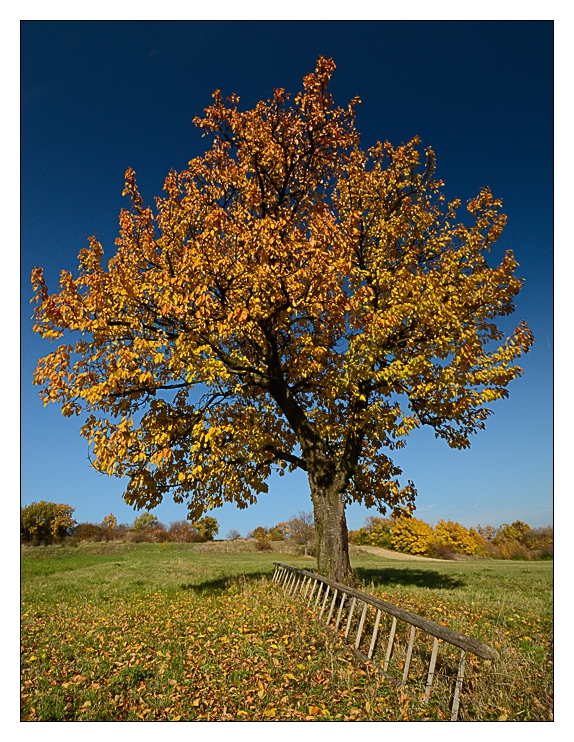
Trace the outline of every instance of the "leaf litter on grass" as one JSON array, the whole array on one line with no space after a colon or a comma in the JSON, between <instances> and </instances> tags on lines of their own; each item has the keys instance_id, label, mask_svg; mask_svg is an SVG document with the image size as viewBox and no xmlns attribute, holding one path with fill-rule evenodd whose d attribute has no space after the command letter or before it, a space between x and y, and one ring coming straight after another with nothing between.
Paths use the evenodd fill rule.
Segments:
<instances>
[{"instance_id":1,"label":"leaf litter on grass","mask_svg":"<svg viewBox=\"0 0 574 742\"><path fill-rule=\"evenodd\" d=\"M134 586L104 595L96 584L90 597L77 598L72 591L49 591L39 599L32 589L23 590L22 639L22 720L227 720L231 721L330 720L448 720L449 693L434 690L429 704L421 704L422 683L397 689L380 678L371 668L357 665L347 644L326 632L301 603L289 599L265 578L233 577L223 561L209 567L201 561L196 571L187 565L193 584L213 586L189 590L181 586L134 591ZM495 645L501 653L501 662L494 664L468 659L469 671L463 691L461 719L552 719L550 639L546 617L522 610L502 614L490 601L469 601L467 595L424 590L397 593L372 586L371 593ZM263 563L254 563L249 567L256 576Z\"/></svg>"}]
</instances>

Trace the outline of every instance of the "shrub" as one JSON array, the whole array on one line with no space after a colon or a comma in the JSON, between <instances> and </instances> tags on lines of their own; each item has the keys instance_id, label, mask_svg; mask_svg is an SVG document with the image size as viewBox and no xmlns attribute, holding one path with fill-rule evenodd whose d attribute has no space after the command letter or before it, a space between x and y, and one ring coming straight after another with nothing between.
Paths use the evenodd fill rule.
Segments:
<instances>
[{"instance_id":1,"label":"shrub","mask_svg":"<svg viewBox=\"0 0 574 742\"><path fill-rule=\"evenodd\" d=\"M394 523L392 519L371 518L369 541L370 545L382 548L390 548L392 544L391 534Z\"/></svg>"},{"instance_id":2,"label":"shrub","mask_svg":"<svg viewBox=\"0 0 574 742\"><path fill-rule=\"evenodd\" d=\"M91 523L81 523L73 530L73 534L78 541L97 542L102 541L104 537L104 529L99 525Z\"/></svg>"},{"instance_id":3,"label":"shrub","mask_svg":"<svg viewBox=\"0 0 574 742\"><path fill-rule=\"evenodd\" d=\"M542 558L552 556L553 554L553 528L550 526L546 526L548 527L532 529L523 536L522 540L528 549L536 553L536 555Z\"/></svg>"},{"instance_id":4,"label":"shrub","mask_svg":"<svg viewBox=\"0 0 574 742\"><path fill-rule=\"evenodd\" d=\"M170 537L163 524L159 524L163 527L159 528L152 529L150 533L152 540L157 543L165 543L170 541Z\"/></svg>"},{"instance_id":5,"label":"shrub","mask_svg":"<svg viewBox=\"0 0 574 742\"><path fill-rule=\"evenodd\" d=\"M362 528L358 530L352 530L348 532L348 536L350 543L358 545L369 545L369 539L370 533L366 528Z\"/></svg>"},{"instance_id":6,"label":"shrub","mask_svg":"<svg viewBox=\"0 0 574 742\"><path fill-rule=\"evenodd\" d=\"M391 541L393 548L399 552L422 555L426 553L427 549L433 538L433 532L430 526L423 521L410 517L400 517L394 523L391 532Z\"/></svg>"},{"instance_id":7,"label":"shrub","mask_svg":"<svg viewBox=\"0 0 574 742\"><path fill-rule=\"evenodd\" d=\"M272 551L272 547L271 543L267 540L257 540L255 544L255 547L256 551L265 552L267 552Z\"/></svg>"},{"instance_id":8,"label":"shrub","mask_svg":"<svg viewBox=\"0 0 574 742\"><path fill-rule=\"evenodd\" d=\"M434 540L438 545L451 547L452 552L470 555L475 554L481 549L483 540L474 529L468 529L462 525L456 522L440 520L437 524L434 530Z\"/></svg>"},{"instance_id":9,"label":"shrub","mask_svg":"<svg viewBox=\"0 0 574 742\"><path fill-rule=\"evenodd\" d=\"M448 560L449 559L453 559L455 552L451 545L442 543L436 541L432 541L428 544L426 555L432 558L435 558Z\"/></svg>"},{"instance_id":10,"label":"shrub","mask_svg":"<svg viewBox=\"0 0 574 742\"><path fill-rule=\"evenodd\" d=\"M185 520L172 522L169 527L168 532L170 540L177 542L186 543L199 542L201 539L198 531L189 521Z\"/></svg>"},{"instance_id":11,"label":"shrub","mask_svg":"<svg viewBox=\"0 0 574 742\"><path fill-rule=\"evenodd\" d=\"M35 544L49 544L60 541L70 535L72 528L76 525L76 521L71 517L75 509L66 504L61 504L45 501L32 503L21 509L21 538L25 541Z\"/></svg>"},{"instance_id":12,"label":"shrub","mask_svg":"<svg viewBox=\"0 0 574 742\"><path fill-rule=\"evenodd\" d=\"M127 537L129 542L134 543L141 543L148 542L151 540L149 531L146 529L136 529L129 531Z\"/></svg>"},{"instance_id":13,"label":"shrub","mask_svg":"<svg viewBox=\"0 0 574 742\"><path fill-rule=\"evenodd\" d=\"M235 529L230 529L226 537L226 539L232 541L237 540L242 538L240 532Z\"/></svg>"}]
</instances>

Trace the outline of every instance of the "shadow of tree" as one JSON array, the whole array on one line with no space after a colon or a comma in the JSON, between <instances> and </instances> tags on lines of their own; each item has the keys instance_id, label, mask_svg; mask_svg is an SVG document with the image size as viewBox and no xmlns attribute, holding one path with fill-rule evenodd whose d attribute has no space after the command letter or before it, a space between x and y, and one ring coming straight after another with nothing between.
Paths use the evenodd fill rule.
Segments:
<instances>
[{"instance_id":1,"label":"shadow of tree","mask_svg":"<svg viewBox=\"0 0 574 742\"><path fill-rule=\"evenodd\" d=\"M219 593L226 590L233 585L240 584L245 584L257 581L264 577L270 577L271 572L265 571L257 571L247 574L239 572L235 574L227 574L211 579L196 583L186 583L181 585L181 589L192 591L196 593Z\"/></svg>"},{"instance_id":2,"label":"shadow of tree","mask_svg":"<svg viewBox=\"0 0 574 742\"><path fill-rule=\"evenodd\" d=\"M365 586L373 583L375 587L383 587L389 585L406 585L436 589L450 589L461 588L466 585L464 580L431 569L411 569L387 567L383 568L365 568L359 567L354 570L358 582Z\"/></svg>"}]
</instances>

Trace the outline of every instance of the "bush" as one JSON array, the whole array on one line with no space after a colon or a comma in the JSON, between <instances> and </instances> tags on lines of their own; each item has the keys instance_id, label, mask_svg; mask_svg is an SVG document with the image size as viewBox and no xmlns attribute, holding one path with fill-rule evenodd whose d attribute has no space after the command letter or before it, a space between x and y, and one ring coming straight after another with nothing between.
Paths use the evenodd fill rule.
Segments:
<instances>
[{"instance_id":1,"label":"bush","mask_svg":"<svg viewBox=\"0 0 574 742\"><path fill-rule=\"evenodd\" d=\"M386 519L371 516L366 519L365 526L357 531L353 531L349 532L349 539L353 544L360 545L376 546L381 548L392 549L392 544L391 533L394 523L394 519Z\"/></svg>"},{"instance_id":2,"label":"bush","mask_svg":"<svg viewBox=\"0 0 574 742\"><path fill-rule=\"evenodd\" d=\"M98 542L103 540L105 532L101 526L91 523L79 523L72 533L78 542L84 541L89 542Z\"/></svg>"},{"instance_id":3,"label":"bush","mask_svg":"<svg viewBox=\"0 0 574 742\"><path fill-rule=\"evenodd\" d=\"M170 537L168 532L166 530L163 526L160 528L152 529L150 532L151 539L156 543L165 543L170 541Z\"/></svg>"},{"instance_id":4,"label":"bush","mask_svg":"<svg viewBox=\"0 0 574 742\"><path fill-rule=\"evenodd\" d=\"M187 543L198 542L202 540L196 528L187 520L182 520L180 521L172 522L169 527L168 531L169 539L174 542Z\"/></svg>"},{"instance_id":5,"label":"bush","mask_svg":"<svg viewBox=\"0 0 574 742\"><path fill-rule=\"evenodd\" d=\"M434 540L438 546L448 546L453 552L463 554L472 555L477 553L483 546L483 540L474 529L468 529L456 522L440 520L437 524L434 530Z\"/></svg>"},{"instance_id":6,"label":"bush","mask_svg":"<svg viewBox=\"0 0 574 742\"><path fill-rule=\"evenodd\" d=\"M234 541L242 538L240 532L235 529L230 529L226 537L226 540Z\"/></svg>"},{"instance_id":7,"label":"bush","mask_svg":"<svg viewBox=\"0 0 574 742\"><path fill-rule=\"evenodd\" d=\"M553 528L550 526L546 526L548 527L532 529L524 535L522 539L528 549L532 550L539 558L545 558L553 556Z\"/></svg>"},{"instance_id":8,"label":"bush","mask_svg":"<svg viewBox=\"0 0 574 742\"><path fill-rule=\"evenodd\" d=\"M410 517L400 517L394 523L391 532L391 542L394 549L400 552L418 555L424 555L433 539L433 532L430 526L423 521Z\"/></svg>"},{"instance_id":9,"label":"bush","mask_svg":"<svg viewBox=\"0 0 574 742\"><path fill-rule=\"evenodd\" d=\"M426 555L432 558L444 559L446 560L453 559L455 552L452 547L452 546L435 541L431 541L428 545Z\"/></svg>"},{"instance_id":10,"label":"bush","mask_svg":"<svg viewBox=\"0 0 574 742\"><path fill-rule=\"evenodd\" d=\"M265 552L269 552L273 550L273 548L271 544L268 540L257 540L255 544L255 549L256 551Z\"/></svg>"},{"instance_id":11,"label":"bush","mask_svg":"<svg viewBox=\"0 0 574 742\"><path fill-rule=\"evenodd\" d=\"M75 509L66 504L59 504L46 501L32 502L29 506L21 508L21 537L23 541L32 543L36 545L58 542L70 535L76 521L71 517Z\"/></svg>"}]
</instances>

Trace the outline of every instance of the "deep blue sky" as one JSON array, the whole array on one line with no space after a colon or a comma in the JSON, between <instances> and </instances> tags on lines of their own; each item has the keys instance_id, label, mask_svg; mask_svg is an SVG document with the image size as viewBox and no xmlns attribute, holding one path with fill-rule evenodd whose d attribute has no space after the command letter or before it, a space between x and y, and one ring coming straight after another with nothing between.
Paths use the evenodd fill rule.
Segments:
<instances>
[{"instance_id":1,"label":"deep blue sky","mask_svg":"<svg viewBox=\"0 0 574 742\"><path fill-rule=\"evenodd\" d=\"M446 181L447 195L469 199L485 184L504 200L509 222L493 258L512 248L520 265L517 274L526 280L514 316L503 323L509 330L523 317L533 330L537 343L522 364L526 374L510 386L510 398L494 406L495 412L468 452L453 451L427 431L418 431L396 459L419 489L417 516L433 523L445 517L470 525L495 525L517 519L542 527L552 520L553 68L553 25L547 22L24 22L21 27L21 268L22 272L21 503L44 499L72 504L77 520L99 522L111 511L123 522L132 522L135 512L121 501L124 482L96 474L88 465L86 444L79 436L80 420L63 418L57 407L43 407L31 382L36 360L52 348L31 332L30 271L34 265L43 266L50 290L56 290L60 269L77 270L77 254L91 234L99 236L108 257L113 255L125 168L134 167L145 200L159 194L169 168L182 169L190 158L203 152L206 144L190 121L210 103L213 89L240 94L243 106L250 107L280 86L295 93L320 54L333 57L337 65L331 89L337 103L344 105L356 94L362 99L357 118L365 147L385 138L397 145L417 134L437 151L438 175ZM239 511L230 506L214 512L224 536L231 527L245 533L258 525L272 525L310 507L306 477L294 474L271 483L271 493L249 510ZM185 517L185 506L166 502L154 511L165 523ZM353 505L348 512L349 528L358 528L371 512Z\"/></svg>"}]
</instances>

